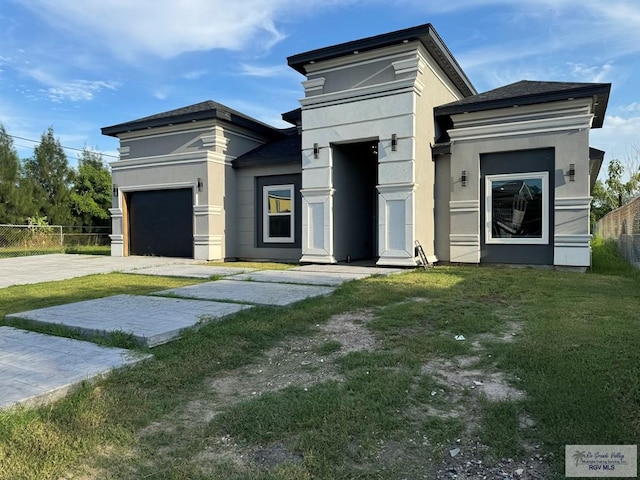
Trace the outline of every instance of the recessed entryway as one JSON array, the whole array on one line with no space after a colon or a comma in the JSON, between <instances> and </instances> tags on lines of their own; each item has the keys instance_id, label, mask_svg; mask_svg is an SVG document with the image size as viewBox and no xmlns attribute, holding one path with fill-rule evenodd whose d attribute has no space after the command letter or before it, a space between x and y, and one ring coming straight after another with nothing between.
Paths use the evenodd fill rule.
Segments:
<instances>
[{"instance_id":1,"label":"recessed entryway","mask_svg":"<svg viewBox=\"0 0 640 480\"><path fill-rule=\"evenodd\" d=\"M333 214L334 218L334 257L338 262L377 258L377 192L376 188L378 181L378 140L370 140L356 143L332 145L333 165L333 184L335 189Z\"/></svg>"}]
</instances>

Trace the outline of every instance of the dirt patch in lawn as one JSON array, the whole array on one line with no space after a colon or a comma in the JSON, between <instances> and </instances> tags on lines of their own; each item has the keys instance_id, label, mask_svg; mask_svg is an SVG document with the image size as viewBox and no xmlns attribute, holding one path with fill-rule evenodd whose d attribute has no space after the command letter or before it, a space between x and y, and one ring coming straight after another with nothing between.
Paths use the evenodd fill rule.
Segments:
<instances>
[{"instance_id":1,"label":"dirt patch in lawn","mask_svg":"<svg viewBox=\"0 0 640 480\"><path fill-rule=\"evenodd\" d=\"M547 460L540 455L538 445L522 445L524 454L518 458L499 458L488 461L490 449L479 440L478 431L481 421L481 401L507 401L524 399L525 394L513 386L501 371L487 365L483 344L490 342L511 342L521 333L521 324L511 320L505 332L498 335L479 335L470 340L472 355L455 358L437 358L421 367L416 384L427 377L433 380L432 401L421 402L404 413L409 423L416 426L415 433L396 440L380 440L378 454L371 461L381 468L400 468L406 478L451 479L459 478L476 479L490 478L541 479L548 477ZM292 338L267 351L257 363L227 372L208 381L201 395L164 420L150 425L140 432L141 436L172 434L176 438L180 437L177 432L199 431L219 413L240 402L292 386L304 388L327 381L343 382L344 378L337 369L337 359L350 352L373 351L380 345L367 325L375 316L375 310L361 310L334 316L326 324L318 325L315 335ZM193 465L205 472L220 463L230 465L237 472L271 469L282 464L297 464L304 461L303 453L288 450L282 443L248 446L229 435L218 437L207 437L204 448L190 458ZM422 426L431 419L456 422L464 426L455 437L436 443ZM522 430L535 428L535 421L524 413L519 423ZM172 458L171 449L162 449L158 454L166 461Z\"/></svg>"},{"instance_id":2,"label":"dirt patch in lawn","mask_svg":"<svg viewBox=\"0 0 640 480\"><path fill-rule=\"evenodd\" d=\"M220 411L240 402L266 393L278 391L290 386L306 387L328 381L344 381L343 377L336 371L335 359L350 352L374 350L376 343L375 337L365 325L374 318L373 310L363 310L334 316L326 323L318 326L318 333L312 336L296 337L267 351L261 362L223 373L208 382L203 396L188 403L182 411L174 413L170 419L152 423L139 433L143 436L174 431L178 428L192 428L211 421ZM323 355L323 346L336 344L336 350ZM223 444L231 443L226 440Z\"/></svg>"}]
</instances>

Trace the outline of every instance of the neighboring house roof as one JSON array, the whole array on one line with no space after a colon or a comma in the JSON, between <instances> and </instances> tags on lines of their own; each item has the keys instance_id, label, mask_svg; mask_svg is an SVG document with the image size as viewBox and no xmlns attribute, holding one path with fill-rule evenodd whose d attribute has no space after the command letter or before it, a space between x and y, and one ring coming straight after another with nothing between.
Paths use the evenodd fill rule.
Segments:
<instances>
[{"instance_id":1,"label":"neighboring house roof","mask_svg":"<svg viewBox=\"0 0 640 480\"><path fill-rule=\"evenodd\" d=\"M203 120L216 119L231 123L268 136L278 136L280 131L275 128L214 101L210 100L134 120L120 124L102 128L102 134L116 137L121 133L186 123Z\"/></svg>"},{"instance_id":2,"label":"neighboring house roof","mask_svg":"<svg viewBox=\"0 0 640 480\"><path fill-rule=\"evenodd\" d=\"M242 155L232 161L233 168L242 168L282 164L302 164L302 153L301 138L296 127L281 131L286 135L282 138L273 140Z\"/></svg>"},{"instance_id":3,"label":"neighboring house roof","mask_svg":"<svg viewBox=\"0 0 640 480\"><path fill-rule=\"evenodd\" d=\"M431 24L426 24L410 28L318 49L288 57L288 64L302 74L306 74L306 65L376 49L412 41L420 41L464 96L473 95L477 93L472 84Z\"/></svg>"},{"instance_id":4,"label":"neighboring house roof","mask_svg":"<svg viewBox=\"0 0 640 480\"><path fill-rule=\"evenodd\" d=\"M434 108L436 116L443 116L518 106L529 105L581 98L593 97L595 101L593 127L598 128L602 127L611 87L611 83L580 83L532 81L525 80L479 94Z\"/></svg>"}]
</instances>

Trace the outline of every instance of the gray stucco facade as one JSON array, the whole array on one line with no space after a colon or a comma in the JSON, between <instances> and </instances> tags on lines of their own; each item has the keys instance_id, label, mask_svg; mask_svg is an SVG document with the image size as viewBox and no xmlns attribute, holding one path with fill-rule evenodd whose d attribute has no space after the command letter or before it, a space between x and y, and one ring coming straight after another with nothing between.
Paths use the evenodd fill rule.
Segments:
<instances>
[{"instance_id":1,"label":"gray stucco facade","mask_svg":"<svg viewBox=\"0 0 640 480\"><path fill-rule=\"evenodd\" d=\"M589 148L589 130L602 125L610 84L576 84L545 82L520 82L479 95L431 25L424 25L288 57L289 65L305 76L301 108L282 115L292 128L277 129L211 101L104 128L102 133L120 138L120 160L113 162L112 255L140 254L135 238L161 238L172 225L172 213L179 211L161 192L180 189L183 204L191 193L193 221L179 228L191 228L193 258L205 260L249 259L317 263L332 263L371 258L379 265L415 267L415 242L421 243L430 260L470 263L532 263L575 266L589 266L589 193L599 167L597 151ZM157 192L158 210L141 208L144 192ZM157 215L158 223L135 224L135 208L138 215Z\"/></svg>"}]
</instances>

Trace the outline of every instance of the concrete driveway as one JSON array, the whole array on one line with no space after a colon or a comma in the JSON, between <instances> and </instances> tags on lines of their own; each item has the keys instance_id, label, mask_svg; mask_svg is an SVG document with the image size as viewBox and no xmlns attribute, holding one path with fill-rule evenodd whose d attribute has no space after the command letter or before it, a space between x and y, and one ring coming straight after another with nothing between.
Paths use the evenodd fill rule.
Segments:
<instances>
[{"instance_id":1,"label":"concrete driveway","mask_svg":"<svg viewBox=\"0 0 640 480\"><path fill-rule=\"evenodd\" d=\"M10 286L62 280L93 274L109 273L117 271L128 272L143 268L164 266L169 265L202 263L192 259L143 256L115 257L99 255L52 254L50 255L43 255L0 259L0 288L5 288Z\"/></svg>"}]
</instances>

